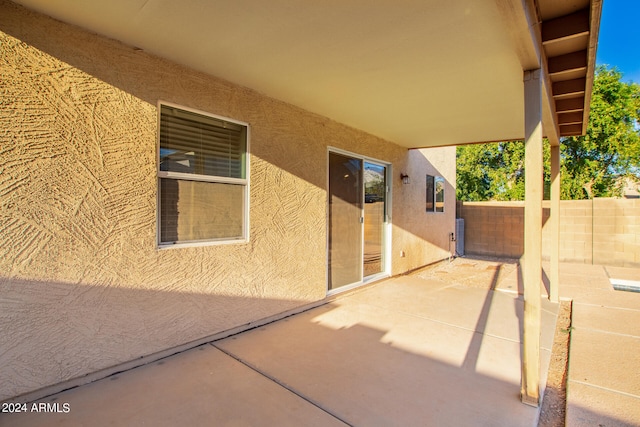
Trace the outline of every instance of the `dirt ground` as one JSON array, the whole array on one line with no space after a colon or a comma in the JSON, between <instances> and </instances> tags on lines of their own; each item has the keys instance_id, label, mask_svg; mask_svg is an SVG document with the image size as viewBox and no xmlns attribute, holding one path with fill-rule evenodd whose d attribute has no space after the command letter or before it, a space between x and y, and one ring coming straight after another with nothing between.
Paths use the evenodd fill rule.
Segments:
<instances>
[{"instance_id":1,"label":"dirt ground","mask_svg":"<svg viewBox=\"0 0 640 427\"><path fill-rule=\"evenodd\" d=\"M550 365L549 368L546 391L543 399L540 417L538 427L558 427L565 426L567 369L569 342L571 327L571 303L567 301L561 301L559 309Z\"/></svg>"}]
</instances>

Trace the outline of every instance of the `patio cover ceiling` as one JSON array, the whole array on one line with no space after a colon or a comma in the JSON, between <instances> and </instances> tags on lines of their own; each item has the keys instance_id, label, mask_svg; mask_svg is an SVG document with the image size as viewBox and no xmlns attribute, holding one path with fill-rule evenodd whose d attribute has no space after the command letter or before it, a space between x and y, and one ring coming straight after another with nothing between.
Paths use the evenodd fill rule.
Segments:
<instances>
[{"instance_id":1,"label":"patio cover ceiling","mask_svg":"<svg viewBox=\"0 0 640 427\"><path fill-rule=\"evenodd\" d=\"M323 1L269 0L198 1L140 0L79 1L75 0L15 0L22 5L190 67L224 79L411 148L518 139L524 138L524 105L523 70L542 68L545 88L543 107L545 132L555 144L560 136L584 134L587 122L602 0L404 0L400 2L361 0L327 0Z\"/></svg>"}]
</instances>

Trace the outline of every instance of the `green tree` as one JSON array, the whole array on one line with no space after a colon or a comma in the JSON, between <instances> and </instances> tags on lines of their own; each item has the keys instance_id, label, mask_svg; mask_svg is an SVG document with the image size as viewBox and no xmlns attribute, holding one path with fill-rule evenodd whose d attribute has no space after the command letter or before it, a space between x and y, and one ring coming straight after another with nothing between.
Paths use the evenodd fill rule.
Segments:
<instances>
[{"instance_id":1,"label":"green tree","mask_svg":"<svg viewBox=\"0 0 640 427\"><path fill-rule=\"evenodd\" d=\"M593 197L608 197L621 195L621 178L628 176L640 177L640 89L637 84L621 82L621 75L617 70L598 66L594 80L589 123L585 136L561 138L561 170L562 176L561 199L579 199ZM524 200L524 145L522 141L513 141L457 147L457 196L459 200L470 201L495 200ZM550 155L549 144L545 139L544 148L544 178L547 191L550 178Z\"/></svg>"},{"instance_id":2,"label":"green tree","mask_svg":"<svg viewBox=\"0 0 640 427\"><path fill-rule=\"evenodd\" d=\"M457 148L457 186L456 191L458 200L469 201L475 201L496 200L500 201L511 200L524 200L524 175L524 143L520 141L501 142L461 146ZM550 153L548 141L544 140L544 174L546 184L550 179Z\"/></svg>"},{"instance_id":3,"label":"green tree","mask_svg":"<svg viewBox=\"0 0 640 427\"><path fill-rule=\"evenodd\" d=\"M489 200L493 197L492 182L489 175L492 169L490 165L493 149L492 144L476 144L474 145L466 145L457 147L456 154L456 161L457 165L456 174L456 196L458 200L469 201L480 201Z\"/></svg>"},{"instance_id":4,"label":"green tree","mask_svg":"<svg viewBox=\"0 0 640 427\"><path fill-rule=\"evenodd\" d=\"M640 85L621 82L622 74L615 69L599 66L596 71L591 102L589 122L585 136L563 138L561 142L561 169L562 177L561 198L566 199L582 199L594 197L612 197L621 195L622 178L629 176L640 177Z\"/></svg>"}]
</instances>

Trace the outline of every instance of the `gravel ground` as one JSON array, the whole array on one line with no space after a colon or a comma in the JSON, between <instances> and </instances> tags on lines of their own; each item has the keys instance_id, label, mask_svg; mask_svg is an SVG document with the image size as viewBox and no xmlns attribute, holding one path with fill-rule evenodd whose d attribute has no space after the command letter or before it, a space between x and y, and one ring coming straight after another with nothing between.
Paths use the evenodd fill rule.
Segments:
<instances>
[{"instance_id":1,"label":"gravel ground","mask_svg":"<svg viewBox=\"0 0 640 427\"><path fill-rule=\"evenodd\" d=\"M567 368L569 344L569 340L571 328L571 302L565 301L561 301L559 309L552 353L547 382L547 386L543 400L538 427L559 427L565 425Z\"/></svg>"}]
</instances>

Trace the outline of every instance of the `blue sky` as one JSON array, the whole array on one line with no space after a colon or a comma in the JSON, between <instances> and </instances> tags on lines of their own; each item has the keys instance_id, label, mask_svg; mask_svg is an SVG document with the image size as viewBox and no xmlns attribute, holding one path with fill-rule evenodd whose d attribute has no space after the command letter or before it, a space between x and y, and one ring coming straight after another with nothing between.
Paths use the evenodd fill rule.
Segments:
<instances>
[{"instance_id":1,"label":"blue sky","mask_svg":"<svg viewBox=\"0 0 640 427\"><path fill-rule=\"evenodd\" d=\"M596 64L606 64L617 67L623 74L622 81L640 83L640 0L603 0L603 6L596 60Z\"/></svg>"}]
</instances>

